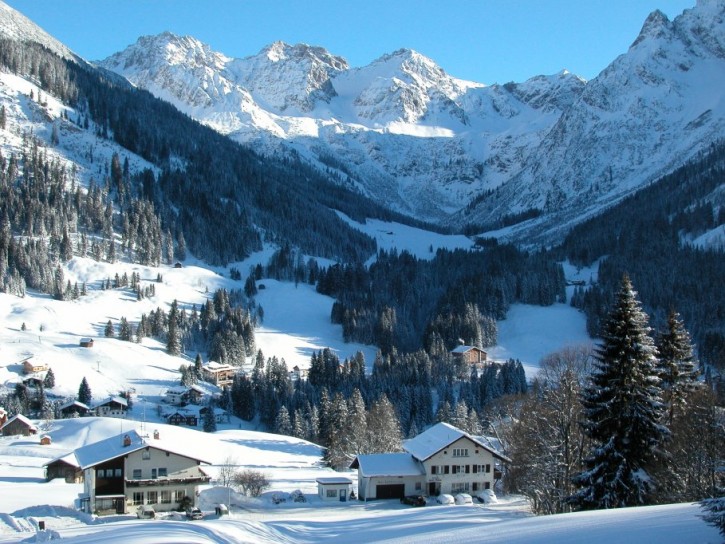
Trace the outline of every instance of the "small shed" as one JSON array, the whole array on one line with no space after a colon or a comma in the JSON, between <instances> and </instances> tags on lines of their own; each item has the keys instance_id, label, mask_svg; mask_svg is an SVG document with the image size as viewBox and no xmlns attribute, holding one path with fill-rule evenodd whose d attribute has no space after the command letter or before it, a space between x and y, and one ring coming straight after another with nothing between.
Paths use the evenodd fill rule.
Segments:
<instances>
[{"instance_id":1,"label":"small shed","mask_svg":"<svg viewBox=\"0 0 725 544\"><path fill-rule=\"evenodd\" d=\"M40 445L51 445L52 440L51 439L50 435L46 434L42 434L40 438Z\"/></svg>"},{"instance_id":2,"label":"small shed","mask_svg":"<svg viewBox=\"0 0 725 544\"><path fill-rule=\"evenodd\" d=\"M318 486L318 496L324 501L332 501L347 502L352 492L352 480L345 477L321 477L316 479Z\"/></svg>"},{"instance_id":3,"label":"small shed","mask_svg":"<svg viewBox=\"0 0 725 544\"><path fill-rule=\"evenodd\" d=\"M62 457L57 458L45 464L46 470L46 480L49 481L58 478L62 478L68 483L82 483L84 480L84 474L79 465L74 453L72 452Z\"/></svg>"},{"instance_id":4,"label":"small shed","mask_svg":"<svg viewBox=\"0 0 725 544\"><path fill-rule=\"evenodd\" d=\"M94 344L94 340L91 338L81 338L79 343L80 347L88 348L92 348Z\"/></svg>"}]
</instances>

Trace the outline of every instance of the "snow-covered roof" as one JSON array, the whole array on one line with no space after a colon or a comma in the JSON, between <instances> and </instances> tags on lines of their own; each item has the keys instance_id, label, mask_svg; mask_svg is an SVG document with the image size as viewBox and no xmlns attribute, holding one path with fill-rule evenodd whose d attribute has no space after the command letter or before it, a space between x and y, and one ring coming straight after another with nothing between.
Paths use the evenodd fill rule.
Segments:
<instances>
[{"instance_id":1,"label":"snow-covered roof","mask_svg":"<svg viewBox=\"0 0 725 544\"><path fill-rule=\"evenodd\" d=\"M496 457L507 462L508 459L488 445L481 441L479 437L475 437L447 423L442 422L437 424L415 437L404 442L403 445L404 450L420 461L424 461L456 441L463 437L467 438L476 444L492 453Z\"/></svg>"},{"instance_id":2,"label":"snow-covered roof","mask_svg":"<svg viewBox=\"0 0 725 544\"><path fill-rule=\"evenodd\" d=\"M77 400L73 400L64 404L59 407L59 410L63 410L70 407L75 406L82 408L86 410L90 410L90 408L85 404Z\"/></svg>"},{"instance_id":3,"label":"snow-covered roof","mask_svg":"<svg viewBox=\"0 0 725 544\"><path fill-rule=\"evenodd\" d=\"M466 353L467 352L476 349L480 351L485 351L475 346L459 345L451 351L451 353L458 354Z\"/></svg>"},{"instance_id":4,"label":"snow-covered roof","mask_svg":"<svg viewBox=\"0 0 725 544\"><path fill-rule=\"evenodd\" d=\"M76 457L75 452L71 452L61 456L53 459L43 464L43 466L47 466L59 462L61 462L74 467L80 468L78 461Z\"/></svg>"},{"instance_id":5,"label":"snow-covered roof","mask_svg":"<svg viewBox=\"0 0 725 544\"><path fill-rule=\"evenodd\" d=\"M323 485L352 485L352 480L348 478L344 477L321 477L316 479L316 482Z\"/></svg>"},{"instance_id":6,"label":"snow-covered roof","mask_svg":"<svg viewBox=\"0 0 725 544\"><path fill-rule=\"evenodd\" d=\"M0 429L1 429L9 425L16 420L21 422L25 424L29 428L34 429L38 429L28 418L21 414L17 414L8 420Z\"/></svg>"},{"instance_id":7,"label":"snow-covered roof","mask_svg":"<svg viewBox=\"0 0 725 544\"><path fill-rule=\"evenodd\" d=\"M211 361L201 366L203 369L212 372L218 372L224 370L230 370L235 368L233 366L225 363L220 363L213 361Z\"/></svg>"},{"instance_id":8,"label":"snow-covered roof","mask_svg":"<svg viewBox=\"0 0 725 544\"><path fill-rule=\"evenodd\" d=\"M379 476L412 476L425 475L424 467L408 453L379 453L377 454L370 454L358 455L353 462L350 467L359 469L360 474L366 477Z\"/></svg>"},{"instance_id":9,"label":"snow-covered roof","mask_svg":"<svg viewBox=\"0 0 725 544\"><path fill-rule=\"evenodd\" d=\"M172 438L161 438L171 433L167 430L157 438L152 435L148 436L139 434L136 430L132 430L82 447L74 451L80 468L85 469L115 458L144 448L149 447L189 458L194 458L202 462L209 463L209 461L195 457L190 451L189 444L178 441Z\"/></svg>"},{"instance_id":10,"label":"snow-covered roof","mask_svg":"<svg viewBox=\"0 0 725 544\"><path fill-rule=\"evenodd\" d=\"M94 406L94 409L103 406L115 403L119 404L126 408L128 407L128 403L126 399L122 397L118 396L111 396L106 400L99 403Z\"/></svg>"}]
</instances>

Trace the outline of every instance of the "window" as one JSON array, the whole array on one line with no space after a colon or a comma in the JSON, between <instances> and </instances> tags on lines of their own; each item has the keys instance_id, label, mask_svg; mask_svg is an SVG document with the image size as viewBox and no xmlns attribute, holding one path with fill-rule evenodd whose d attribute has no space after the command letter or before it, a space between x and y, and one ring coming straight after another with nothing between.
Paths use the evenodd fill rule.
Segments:
<instances>
[{"instance_id":1,"label":"window","mask_svg":"<svg viewBox=\"0 0 725 544\"><path fill-rule=\"evenodd\" d=\"M454 448L453 451L453 456L456 457L468 457L469 455L469 450L466 448Z\"/></svg>"},{"instance_id":2,"label":"window","mask_svg":"<svg viewBox=\"0 0 725 544\"><path fill-rule=\"evenodd\" d=\"M479 483L477 482L473 482L472 485L472 491L476 492L477 491L479 490Z\"/></svg>"},{"instance_id":3,"label":"window","mask_svg":"<svg viewBox=\"0 0 725 544\"><path fill-rule=\"evenodd\" d=\"M145 460L150 460L151 456L150 450L148 449L146 449L142 451L142 459Z\"/></svg>"},{"instance_id":4,"label":"window","mask_svg":"<svg viewBox=\"0 0 725 544\"><path fill-rule=\"evenodd\" d=\"M438 472L438 466L434 465L432 465L431 468L431 473L432 475L436 475Z\"/></svg>"},{"instance_id":5,"label":"window","mask_svg":"<svg viewBox=\"0 0 725 544\"><path fill-rule=\"evenodd\" d=\"M104 469L98 469L96 472L96 476L99 480L100 479L105 477L105 473Z\"/></svg>"},{"instance_id":6,"label":"window","mask_svg":"<svg viewBox=\"0 0 725 544\"><path fill-rule=\"evenodd\" d=\"M490 489L490 482L484 482L484 489Z\"/></svg>"},{"instance_id":7,"label":"window","mask_svg":"<svg viewBox=\"0 0 725 544\"><path fill-rule=\"evenodd\" d=\"M484 472L489 473L491 472L491 466L490 464L486 464L486 471Z\"/></svg>"},{"instance_id":8,"label":"window","mask_svg":"<svg viewBox=\"0 0 725 544\"><path fill-rule=\"evenodd\" d=\"M449 467L450 466L446 465L444 467L444 474L449 474Z\"/></svg>"},{"instance_id":9,"label":"window","mask_svg":"<svg viewBox=\"0 0 725 544\"><path fill-rule=\"evenodd\" d=\"M133 492L133 505L137 506L139 505L143 505L144 503L144 492L135 492L137 491Z\"/></svg>"},{"instance_id":10,"label":"window","mask_svg":"<svg viewBox=\"0 0 725 544\"><path fill-rule=\"evenodd\" d=\"M152 479L156 479L157 477L157 470L156 468L152 468L151 471L151 477Z\"/></svg>"},{"instance_id":11,"label":"window","mask_svg":"<svg viewBox=\"0 0 725 544\"><path fill-rule=\"evenodd\" d=\"M158 476L161 477L166 477L168 476L166 467L160 467L158 470Z\"/></svg>"},{"instance_id":12,"label":"window","mask_svg":"<svg viewBox=\"0 0 725 544\"><path fill-rule=\"evenodd\" d=\"M171 491L167 490L162 490L160 493L161 503L164 504L170 504L171 502Z\"/></svg>"},{"instance_id":13,"label":"window","mask_svg":"<svg viewBox=\"0 0 725 544\"><path fill-rule=\"evenodd\" d=\"M158 503L158 492L156 491L148 491L147 505L148 504L154 504Z\"/></svg>"},{"instance_id":14,"label":"window","mask_svg":"<svg viewBox=\"0 0 725 544\"><path fill-rule=\"evenodd\" d=\"M459 493L464 492L469 490L469 483L457 482L452 484L451 489L452 493Z\"/></svg>"},{"instance_id":15,"label":"window","mask_svg":"<svg viewBox=\"0 0 725 544\"><path fill-rule=\"evenodd\" d=\"M421 491L422 489L422 483L420 482L416 482L415 485L415 490L417 491Z\"/></svg>"},{"instance_id":16,"label":"window","mask_svg":"<svg viewBox=\"0 0 725 544\"><path fill-rule=\"evenodd\" d=\"M337 496L337 490L333 489L327 489L326 492L326 497L329 498L336 498Z\"/></svg>"},{"instance_id":17,"label":"window","mask_svg":"<svg viewBox=\"0 0 725 544\"><path fill-rule=\"evenodd\" d=\"M122 469L120 468L116 468L114 471L114 477L118 478L122 477Z\"/></svg>"},{"instance_id":18,"label":"window","mask_svg":"<svg viewBox=\"0 0 725 544\"><path fill-rule=\"evenodd\" d=\"M137 480L142 478L142 470L140 469L133 469L133 479L137 479Z\"/></svg>"},{"instance_id":19,"label":"window","mask_svg":"<svg viewBox=\"0 0 725 544\"><path fill-rule=\"evenodd\" d=\"M185 496L185 492L182 488L182 490L175 490L174 494L175 494L174 502L179 503L181 503L183 499Z\"/></svg>"}]
</instances>

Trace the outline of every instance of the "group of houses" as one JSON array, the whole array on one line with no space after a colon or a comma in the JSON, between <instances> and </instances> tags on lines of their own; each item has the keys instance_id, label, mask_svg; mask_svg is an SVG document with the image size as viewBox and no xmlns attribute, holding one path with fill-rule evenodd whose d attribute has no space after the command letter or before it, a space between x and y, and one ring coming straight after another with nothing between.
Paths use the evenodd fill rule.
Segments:
<instances>
[{"instance_id":1,"label":"group of houses","mask_svg":"<svg viewBox=\"0 0 725 544\"><path fill-rule=\"evenodd\" d=\"M193 504L201 486L210 483L209 460L193 453L194 446L165 429L171 436L162 437L158 429L150 433L133 430L81 447L45 464L47 479L62 478L71 483L84 483L80 502L82 511L98 514L121 514L135 512L139 506L150 506L158 512L175 510L184 502ZM411 495L437 495L443 493L476 492L492 488L501 475L501 466L510 460L500 453L484 438L470 435L446 423L439 423L404 443L404 452L357 455L350 467L357 470L357 496L358 500L393 499ZM342 474L316 478L319 496L322 501L347 501L354 497L352 479Z\"/></svg>"}]
</instances>

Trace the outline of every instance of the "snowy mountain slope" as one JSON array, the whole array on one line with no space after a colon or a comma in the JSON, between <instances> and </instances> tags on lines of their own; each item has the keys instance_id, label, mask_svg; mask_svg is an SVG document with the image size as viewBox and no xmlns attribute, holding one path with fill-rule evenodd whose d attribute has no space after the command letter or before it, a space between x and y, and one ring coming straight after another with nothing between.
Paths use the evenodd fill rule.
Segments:
<instances>
[{"instance_id":1,"label":"snowy mountain slope","mask_svg":"<svg viewBox=\"0 0 725 544\"><path fill-rule=\"evenodd\" d=\"M19 12L9 7L6 3L0 2L0 36L4 36L19 41L26 41L42 43L49 49L58 55L69 60L79 61L81 59L62 43L47 33L26 17Z\"/></svg>"},{"instance_id":2,"label":"snowy mountain slope","mask_svg":"<svg viewBox=\"0 0 725 544\"><path fill-rule=\"evenodd\" d=\"M220 131L267 153L287 154L291 148L319 168L336 172L342 180L394 209L417 217L460 226L470 222L490 224L505 216L533 209L545 212L539 221L505 232L514 239L529 238L534 229L547 237L558 236L560 223L575 222L676 167L725 133L723 34L724 0L703 0L671 22L659 11L652 14L629 50L589 83L565 71L552 76L537 76L523 83L487 86L450 77L431 60L414 51L404 49L388 54L361 68L350 68L344 60L318 47L274 43L253 57L232 60L191 38L166 34L146 38L100 63Z\"/></svg>"},{"instance_id":3,"label":"snowy mountain slope","mask_svg":"<svg viewBox=\"0 0 725 544\"><path fill-rule=\"evenodd\" d=\"M393 208L416 216L441 220L459 209L482 188L495 187L517 169L523 155L539 141L569 103L582 91L585 82L566 72L550 77L538 77L519 85L490 87L450 77L429 58L409 49L385 55L363 68L350 69L345 60L320 48L300 44L293 46L278 42L245 59L230 59L190 37L179 37L166 33L157 36L140 38L135 44L103 61L101 65L124 76L137 85L170 102L189 115L242 142L268 153L288 153L291 148L322 169L332 168L347 182Z\"/></svg>"},{"instance_id":4,"label":"snowy mountain slope","mask_svg":"<svg viewBox=\"0 0 725 544\"><path fill-rule=\"evenodd\" d=\"M725 3L720 0L704 0L672 21L659 11L651 14L628 52L620 56L596 78L588 83L583 93L560 118L535 151L529 156L523 169L492 198L483 201L468 217L484 221L501 214L536 208L554 215L546 218L547 229L557 230L564 223L593 212L667 173L725 135Z\"/></svg>"}]
</instances>

